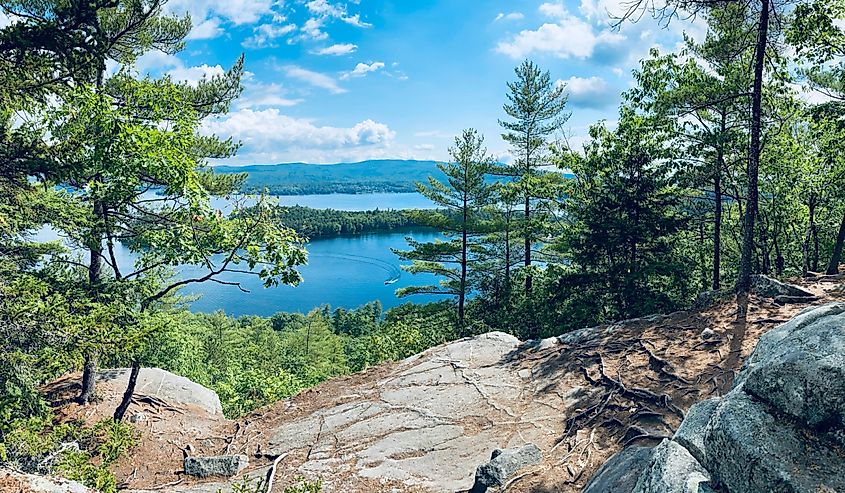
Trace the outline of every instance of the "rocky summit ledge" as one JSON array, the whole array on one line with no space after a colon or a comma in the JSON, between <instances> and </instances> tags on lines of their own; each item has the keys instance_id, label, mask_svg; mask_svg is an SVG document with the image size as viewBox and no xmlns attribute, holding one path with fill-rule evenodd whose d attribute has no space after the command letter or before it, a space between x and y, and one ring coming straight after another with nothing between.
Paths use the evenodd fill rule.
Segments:
<instances>
[{"instance_id":1,"label":"rocky summit ledge","mask_svg":"<svg viewBox=\"0 0 845 493\"><path fill-rule=\"evenodd\" d=\"M593 475L605 485L623 481L629 489L602 488L590 490L631 492L646 469L652 472L639 491L686 491L661 488L684 470L701 491L734 473L711 466L711 442L734 443L721 449L734 454L784 450L746 447L735 439L742 423L729 420L733 413L764 409L754 427L786 419L795 423L824 423L830 430L817 438L834 444L840 437L832 416L813 411L825 397L809 391L800 406L786 399L800 389L784 386L780 394L769 389L776 384L757 377L758 355L749 360L741 384L733 385L734 377L762 337L767 351L785 361L804 361L806 353L781 354L777 340L797 351L802 347L786 333L787 319L807 329L815 311L804 311L808 303L778 304L770 292L752 297L747 322L737 325L733 300L718 299L702 310L660 315L570 332L559 338L525 342L503 333L490 333L445 344L406 359L333 380L232 422L195 402L179 402L147 385L126 414L145 416L133 424L143 430L142 443L114 471L129 490L179 493L233 491L237 482L264 479L274 464L274 491L280 492L298 476L323 480L323 492L464 492L484 486L488 492L581 492ZM195 457L246 456L250 465L230 479L218 474L203 478L184 475L183 449ZM824 304L841 298L843 293L829 283L803 282L800 287ZM834 353L825 354L810 374L822 384L837 375L828 362L838 364ZM702 433L715 421L727 424L724 435ZM116 391L95 408L106 413L120 396ZM65 414L96 419L90 408L70 409ZM779 428L771 427L769 438L790 444ZM816 346L838 348L819 331ZM776 378L786 378L792 370L784 365Z\"/></svg>"}]
</instances>

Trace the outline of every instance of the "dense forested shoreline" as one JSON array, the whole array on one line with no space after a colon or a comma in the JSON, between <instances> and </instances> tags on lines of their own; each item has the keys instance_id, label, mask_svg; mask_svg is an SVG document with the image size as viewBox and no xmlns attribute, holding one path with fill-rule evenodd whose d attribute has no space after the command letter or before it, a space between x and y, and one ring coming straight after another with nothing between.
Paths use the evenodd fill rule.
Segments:
<instances>
[{"instance_id":1,"label":"dense forested shoreline","mask_svg":"<svg viewBox=\"0 0 845 493\"><path fill-rule=\"evenodd\" d=\"M347 235L357 235L370 233L393 232L400 230L409 230L415 227L424 227L410 210L380 210L358 211L344 211L332 209L320 209L298 206L277 206L273 212L274 218L281 224L296 231L301 235L311 239L328 238Z\"/></svg>"}]
</instances>

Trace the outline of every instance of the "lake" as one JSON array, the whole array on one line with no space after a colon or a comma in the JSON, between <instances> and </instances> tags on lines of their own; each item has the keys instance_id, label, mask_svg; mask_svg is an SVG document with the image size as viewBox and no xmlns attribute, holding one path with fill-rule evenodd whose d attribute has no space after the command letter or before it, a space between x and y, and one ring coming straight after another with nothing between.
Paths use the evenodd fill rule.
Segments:
<instances>
[{"instance_id":1,"label":"lake","mask_svg":"<svg viewBox=\"0 0 845 493\"><path fill-rule=\"evenodd\" d=\"M399 269L400 261L392 252L391 248L403 249L407 247L405 236L411 236L418 241L432 241L442 234L432 231L411 231L402 233L373 234L316 240L308 244L309 264L300 268L304 281L296 287L286 286L265 289L257 277L230 275L223 280L239 280L250 293L243 293L235 287L211 283L186 287L181 292L185 294L199 294L203 297L191 304L193 311L207 312L222 310L231 315L252 315L269 316L279 311L306 312L317 306L328 304L334 307L354 308L378 299L386 309L408 301L423 302L436 300L436 296L415 296L404 299L397 298L394 293L398 288L418 284L437 283L433 275L412 275ZM398 277L398 281L389 284L384 282Z\"/></svg>"},{"instance_id":2,"label":"lake","mask_svg":"<svg viewBox=\"0 0 845 493\"><path fill-rule=\"evenodd\" d=\"M327 304L333 307L353 308L378 299L386 309L409 301L426 302L438 299L435 295L419 295L401 299L395 296L396 289L412 285L437 283L434 275L412 275L399 269L401 263L391 249L403 249L407 248L406 235L424 243L444 236L432 230L409 230L409 231L338 237L311 241L306 247L309 253L309 264L300 268L304 281L296 287L288 286L264 288L257 277L233 274L221 278L227 281L238 280L250 293L241 292L237 287L207 282L186 286L179 293L201 296L190 304L192 311L209 312L221 310L233 316L250 315L269 316L279 311L302 312ZM354 211L380 209L432 208L433 204L421 195L413 193L396 194L342 194L287 196L277 197L281 204ZM116 252L120 265L131 266L133 255L119 244ZM43 230L36 236L42 241L57 239L55 232ZM192 267L183 267L179 275L186 276L197 271ZM225 201L219 199L213 204L217 208L227 210ZM398 278L388 285L384 282Z\"/></svg>"}]
</instances>

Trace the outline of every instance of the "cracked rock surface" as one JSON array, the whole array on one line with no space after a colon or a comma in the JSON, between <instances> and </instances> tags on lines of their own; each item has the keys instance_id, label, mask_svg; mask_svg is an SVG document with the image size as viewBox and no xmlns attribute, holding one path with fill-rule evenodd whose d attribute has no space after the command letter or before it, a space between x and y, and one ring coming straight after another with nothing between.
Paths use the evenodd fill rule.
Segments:
<instances>
[{"instance_id":1,"label":"cracked rock surface","mask_svg":"<svg viewBox=\"0 0 845 493\"><path fill-rule=\"evenodd\" d=\"M753 296L746 324L735 324L735 303L730 298L700 310L653 316L573 331L561 330L562 336L524 343L509 335L495 332L451 342L398 362L382 364L360 373L326 381L287 400L271 404L233 422L194 403L181 404L164 397L148 400L146 392L156 395L158 387L146 386L133 402L127 414L143 413L147 418L133 425L142 430L142 443L113 469L126 490L181 493L232 492L238 482L263 479L277 457L273 492L281 492L299 477L321 480L325 493L418 492L465 492L472 488L478 466L488 463L495 449L517 449L533 443L541 453L539 462L522 466L506 480L508 493L580 492L602 464L619 452L637 446L615 462L662 473L663 480L648 483L656 488L673 483L693 460L711 457L704 425L722 404L701 409L699 426L683 431L689 443L699 448L668 468L652 463L652 448L673 436L693 404L730 393L734 378L762 336L806 308L801 304L776 305L771 299ZM233 479L182 476L182 449L191 444L197 456L246 455L250 465ZM836 416L817 411L819 403L840 402L838 395L804 394L804 404L796 407L778 404L779 394L767 391L780 413L794 418L836 423ZM103 401L94 408L64 407L67 418L95 419L110 415L123 390L104 385ZM602 481L591 483L589 492L602 491L602 484L633 489L640 476L602 468ZM845 296L827 284L806 282L800 286L825 302ZM694 466L686 484L703 485ZM761 379L757 388L768 389L771 385ZM815 375L821 382L837 374ZM838 346L831 346L831 362L835 359ZM797 355L808 346L793 345ZM699 337L706 328L714 337ZM817 345L828 345L820 334ZM666 444L667 457L675 448ZM816 368L829 368L823 360Z\"/></svg>"}]
</instances>

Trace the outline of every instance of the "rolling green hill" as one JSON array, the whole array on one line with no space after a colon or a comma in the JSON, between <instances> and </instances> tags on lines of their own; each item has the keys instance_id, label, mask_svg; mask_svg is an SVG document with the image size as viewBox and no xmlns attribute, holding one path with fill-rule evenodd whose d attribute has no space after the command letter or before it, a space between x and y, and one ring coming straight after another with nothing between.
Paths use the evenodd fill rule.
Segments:
<instances>
[{"instance_id":1,"label":"rolling green hill","mask_svg":"<svg viewBox=\"0 0 845 493\"><path fill-rule=\"evenodd\" d=\"M217 166L213 169L219 173L240 173L245 172L249 174L245 187L244 192L260 192L266 188L271 195L290 195L340 193L407 192L415 192L415 182L426 181L430 175L440 180L446 179L433 161L393 160L371 160L356 163L322 164L290 163L285 164L236 166Z\"/></svg>"}]
</instances>

